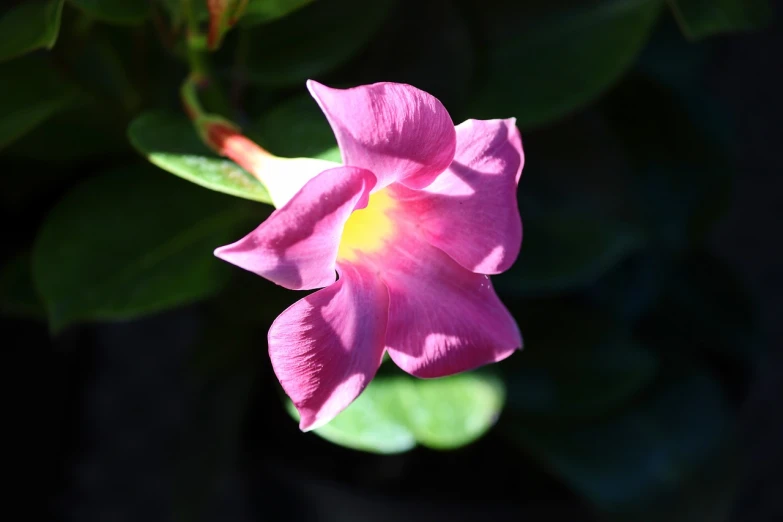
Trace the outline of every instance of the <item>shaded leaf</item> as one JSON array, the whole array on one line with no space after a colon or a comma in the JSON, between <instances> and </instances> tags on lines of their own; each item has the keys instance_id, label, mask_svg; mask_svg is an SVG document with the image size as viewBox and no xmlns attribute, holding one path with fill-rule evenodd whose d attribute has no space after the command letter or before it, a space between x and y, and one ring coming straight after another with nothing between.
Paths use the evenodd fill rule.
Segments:
<instances>
[{"instance_id":1,"label":"shaded leaf","mask_svg":"<svg viewBox=\"0 0 783 522\"><path fill-rule=\"evenodd\" d=\"M525 338L525 348L522 355L503 367L507 371L508 407L516 413L551 419L567 419L597 417L628 404L653 381L657 374L659 365L656 355L631 337L622 324L590 307L554 302L537 302L520 312L520 326Z\"/></svg>"},{"instance_id":2,"label":"shaded leaf","mask_svg":"<svg viewBox=\"0 0 783 522\"><path fill-rule=\"evenodd\" d=\"M0 124L0 150L32 130L53 115L68 106L75 99L76 91L58 77L41 56L28 56L23 58L0 64Z\"/></svg>"},{"instance_id":3,"label":"shaded leaf","mask_svg":"<svg viewBox=\"0 0 783 522\"><path fill-rule=\"evenodd\" d=\"M647 399L633 408L611 417L586 424L562 426L529 421L519 416L508 426L512 437L529 452L546 464L568 484L602 510L611 513L629 513L644 514L661 499L676 494L685 483L721 454L732 432L732 419L718 384L709 374L692 373L675 377L655 388Z\"/></svg>"},{"instance_id":4,"label":"shaded leaf","mask_svg":"<svg viewBox=\"0 0 783 522\"><path fill-rule=\"evenodd\" d=\"M462 111L472 95L479 61L478 43L467 14L453 0L430 0L426 2L398 2L388 18L357 59L353 61L349 69L339 71L346 85L357 85L389 81L410 84L433 95L444 104L456 123L473 116Z\"/></svg>"},{"instance_id":5,"label":"shaded leaf","mask_svg":"<svg viewBox=\"0 0 783 522\"><path fill-rule=\"evenodd\" d=\"M522 130L555 120L589 102L608 88L630 67L647 40L660 11L662 0L592 0L578 5L559 2L543 4L522 2L504 4L504 9L483 9L496 14L496 19L485 22L489 44L489 64L483 87L475 99L471 113L474 118L498 118L515 116Z\"/></svg>"},{"instance_id":6,"label":"shaded leaf","mask_svg":"<svg viewBox=\"0 0 783 522\"><path fill-rule=\"evenodd\" d=\"M241 24L249 26L265 23L284 17L314 1L312 0L249 0L247 7L241 19Z\"/></svg>"},{"instance_id":7,"label":"shaded leaf","mask_svg":"<svg viewBox=\"0 0 783 522\"><path fill-rule=\"evenodd\" d=\"M101 160L111 156L132 156L134 152L129 145L123 127L111 118L111 114L106 114L105 106L82 95L77 95L65 109L56 113L47 120L45 125L40 125L7 148L3 153L9 157L22 158L55 164L65 164L72 161L86 160L90 161Z\"/></svg>"},{"instance_id":8,"label":"shaded leaf","mask_svg":"<svg viewBox=\"0 0 783 522\"><path fill-rule=\"evenodd\" d=\"M313 98L308 95L303 95L288 100L276 106L261 117L258 123L253 126L250 133L262 146L273 154L284 157L308 157L341 162L341 157L336 139L326 118Z\"/></svg>"},{"instance_id":9,"label":"shaded leaf","mask_svg":"<svg viewBox=\"0 0 783 522\"><path fill-rule=\"evenodd\" d=\"M610 270L631 253L643 247L645 239L640 230L628 224L592 216L564 212L545 216L533 216L523 221L525 226L523 247L518 260L509 271L493 277L499 292L514 295L536 295L559 292L588 285Z\"/></svg>"},{"instance_id":10,"label":"shaded leaf","mask_svg":"<svg viewBox=\"0 0 783 522\"><path fill-rule=\"evenodd\" d=\"M162 112L146 112L134 119L128 129L128 136L133 146L152 163L169 172L208 189L260 202L270 203L271 200L265 187L254 177L233 162L215 155L201 141L192 125L185 116Z\"/></svg>"},{"instance_id":11,"label":"shaded leaf","mask_svg":"<svg viewBox=\"0 0 783 522\"><path fill-rule=\"evenodd\" d=\"M2 38L0 42L0 61L5 61L41 48L50 49L54 46L58 36L62 10L64 0L43 0L24 2L3 13L0 17L0 34Z\"/></svg>"},{"instance_id":12,"label":"shaded leaf","mask_svg":"<svg viewBox=\"0 0 783 522\"><path fill-rule=\"evenodd\" d=\"M122 25L133 25L142 23L148 16L150 9L150 2L137 0L69 0L69 2L89 15L101 21Z\"/></svg>"},{"instance_id":13,"label":"shaded leaf","mask_svg":"<svg viewBox=\"0 0 783 522\"><path fill-rule=\"evenodd\" d=\"M768 0L670 0L670 6L684 34L690 39L698 39L721 33L759 29L771 24L773 16L772 9Z\"/></svg>"},{"instance_id":14,"label":"shaded leaf","mask_svg":"<svg viewBox=\"0 0 783 522\"><path fill-rule=\"evenodd\" d=\"M728 123L721 117L720 102L704 95L701 90L695 90L689 94L674 92L659 85L658 80L633 73L618 87L616 95L604 105L605 112L629 156L634 172L630 179L639 218L651 243L671 251L679 251L706 240L713 225L727 211L730 200L735 158L731 157L731 132L722 132Z\"/></svg>"},{"instance_id":15,"label":"shaded leaf","mask_svg":"<svg viewBox=\"0 0 783 522\"><path fill-rule=\"evenodd\" d=\"M267 24L263 29L252 33L251 50L248 59L248 77L259 84L273 86L303 85L307 79L316 78L340 65L359 52L374 34L389 12L392 0L368 2L361 0L333 0L328 2L315 2L288 16Z\"/></svg>"},{"instance_id":16,"label":"shaded leaf","mask_svg":"<svg viewBox=\"0 0 783 522\"><path fill-rule=\"evenodd\" d=\"M0 269L0 313L15 316L40 319L45 317L45 310L33 284L31 269L31 261L29 252L23 252L10 259Z\"/></svg>"},{"instance_id":17,"label":"shaded leaf","mask_svg":"<svg viewBox=\"0 0 783 522\"><path fill-rule=\"evenodd\" d=\"M80 321L129 319L189 303L210 296L222 287L230 271L212 255L214 248L235 239L248 223L248 209L229 198L222 197L146 168L132 167L119 170L88 180L68 193L48 215L36 239L33 251L33 274L36 285L46 305L51 330L56 332L69 324Z\"/></svg>"},{"instance_id":18,"label":"shaded leaf","mask_svg":"<svg viewBox=\"0 0 783 522\"><path fill-rule=\"evenodd\" d=\"M484 373L465 373L445 378L425 380L404 376L378 375L358 399L328 424L313 431L318 435L338 445L375 453L399 453L413 448L417 443L435 449L453 449L469 444L484 434L495 422L502 408L505 392L502 381ZM297 419L298 414L289 400L289 412Z\"/></svg>"}]
</instances>

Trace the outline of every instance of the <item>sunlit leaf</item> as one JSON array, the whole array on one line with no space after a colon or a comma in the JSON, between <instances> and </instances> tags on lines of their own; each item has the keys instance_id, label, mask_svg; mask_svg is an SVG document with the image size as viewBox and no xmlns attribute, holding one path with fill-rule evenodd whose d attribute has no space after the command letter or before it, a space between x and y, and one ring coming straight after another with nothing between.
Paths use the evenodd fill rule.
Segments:
<instances>
[{"instance_id":1,"label":"sunlit leaf","mask_svg":"<svg viewBox=\"0 0 783 522\"><path fill-rule=\"evenodd\" d=\"M41 0L23 2L0 15L0 61L4 61L41 48L50 49L54 46L58 36L62 10L64 0Z\"/></svg>"},{"instance_id":2,"label":"sunlit leaf","mask_svg":"<svg viewBox=\"0 0 783 522\"><path fill-rule=\"evenodd\" d=\"M147 112L137 117L129 126L128 133L132 145L152 163L169 172L208 189L260 202L271 202L266 188L250 174L230 160L218 157L202 143L192 125L185 116L162 112Z\"/></svg>"},{"instance_id":3,"label":"sunlit leaf","mask_svg":"<svg viewBox=\"0 0 783 522\"><path fill-rule=\"evenodd\" d=\"M407 451L418 444L436 449L453 449L473 442L486 432L496 421L503 406L505 391L502 381L485 373L467 373L445 378L426 380L403 376L378 375L359 398L333 420L314 432L325 439L342 446L375 453L395 453ZM289 412L298 419L295 408L289 401Z\"/></svg>"}]
</instances>

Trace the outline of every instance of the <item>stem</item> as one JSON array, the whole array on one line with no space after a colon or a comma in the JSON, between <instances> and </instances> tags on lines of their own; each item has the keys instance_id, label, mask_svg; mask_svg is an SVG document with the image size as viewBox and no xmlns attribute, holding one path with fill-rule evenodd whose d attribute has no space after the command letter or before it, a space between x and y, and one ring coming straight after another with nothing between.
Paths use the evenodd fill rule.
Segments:
<instances>
[{"instance_id":1,"label":"stem","mask_svg":"<svg viewBox=\"0 0 783 522\"><path fill-rule=\"evenodd\" d=\"M187 26L188 38L190 39L191 35L195 35L199 33L199 28L198 21L195 16L192 6L192 0L181 0L182 11L184 14Z\"/></svg>"},{"instance_id":2,"label":"stem","mask_svg":"<svg viewBox=\"0 0 783 522\"><path fill-rule=\"evenodd\" d=\"M205 115L203 108L199 101L197 89L197 78L192 74L186 78L180 89L180 96L185 110L191 120L195 121L199 118Z\"/></svg>"}]
</instances>

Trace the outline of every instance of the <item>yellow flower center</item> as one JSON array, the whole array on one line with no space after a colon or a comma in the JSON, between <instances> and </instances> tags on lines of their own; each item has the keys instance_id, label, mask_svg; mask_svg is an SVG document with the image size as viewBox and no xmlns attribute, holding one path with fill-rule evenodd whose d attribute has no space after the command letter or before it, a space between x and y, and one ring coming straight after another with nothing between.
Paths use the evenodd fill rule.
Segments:
<instances>
[{"instance_id":1,"label":"yellow flower center","mask_svg":"<svg viewBox=\"0 0 783 522\"><path fill-rule=\"evenodd\" d=\"M371 194L367 207L353 212L345 225L338 251L338 258L353 261L357 259L358 252L369 253L376 251L383 247L394 229L393 221L387 216L388 211L394 207L394 201L384 190Z\"/></svg>"}]
</instances>

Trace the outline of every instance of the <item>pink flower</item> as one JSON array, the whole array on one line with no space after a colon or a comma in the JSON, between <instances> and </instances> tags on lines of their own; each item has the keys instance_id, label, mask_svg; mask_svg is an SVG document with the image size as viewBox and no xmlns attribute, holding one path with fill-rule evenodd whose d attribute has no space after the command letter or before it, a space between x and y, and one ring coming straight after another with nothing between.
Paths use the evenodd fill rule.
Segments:
<instances>
[{"instance_id":1,"label":"pink flower","mask_svg":"<svg viewBox=\"0 0 783 522\"><path fill-rule=\"evenodd\" d=\"M523 346L516 322L495 294L488 275L506 271L518 256L523 232L515 196L523 164L521 141L514 119L464 122L455 128L444 106L431 95L405 84L381 83L339 91L311 81L307 86L328 118L341 149L344 165L313 173L263 224L238 242L216 249L216 256L292 290L309 290L324 287L287 308L274 322L268 334L269 352L276 375L301 415L300 429L311 430L330 421L359 395L375 375L385 351L398 366L411 375L426 378L446 376L502 360Z\"/></svg>"}]
</instances>

